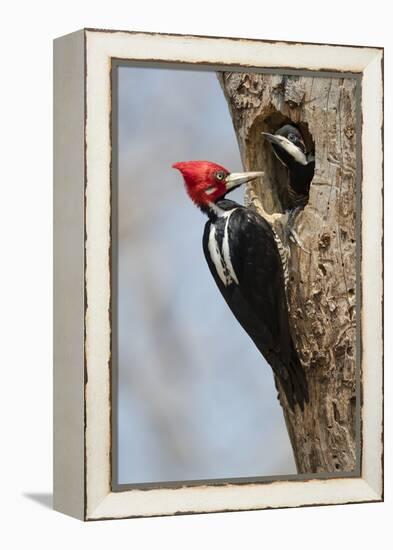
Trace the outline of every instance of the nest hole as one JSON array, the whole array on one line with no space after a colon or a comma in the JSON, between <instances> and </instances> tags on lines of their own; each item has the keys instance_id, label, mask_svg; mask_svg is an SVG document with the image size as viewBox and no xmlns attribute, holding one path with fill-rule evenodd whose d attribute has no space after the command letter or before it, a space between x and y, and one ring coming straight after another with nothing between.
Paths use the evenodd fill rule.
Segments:
<instances>
[{"instance_id":1,"label":"nest hole","mask_svg":"<svg viewBox=\"0 0 393 550\"><path fill-rule=\"evenodd\" d=\"M249 153L248 165L251 170L263 170L265 174L265 189L261 191L263 201L266 209L269 213L276 212L284 212L297 206L303 208L308 202L308 198L298 204L294 204L293 196L291 197L289 189L289 171L280 161L276 156L270 143L263 137L262 132L267 132L273 134L280 128L286 124L290 124L298 129L302 136L306 149L306 154L315 154L315 143L307 122L296 122L278 111L274 110L268 114L260 117L255 120L250 130L247 149ZM312 168L310 184L315 172Z\"/></svg>"}]
</instances>

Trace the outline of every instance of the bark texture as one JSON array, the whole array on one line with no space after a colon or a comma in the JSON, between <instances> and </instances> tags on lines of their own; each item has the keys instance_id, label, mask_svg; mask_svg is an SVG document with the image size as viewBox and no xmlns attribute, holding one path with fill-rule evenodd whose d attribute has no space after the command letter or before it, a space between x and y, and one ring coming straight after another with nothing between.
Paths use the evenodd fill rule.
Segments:
<instances>
[{"instance_id":1,"label":"bark texture","mask_svg":"<svg viewBox=\"0 0 393 550\"><path fill-rule=\"evenodd\" d=\"M300 126L308 149L315 147L316 165L308 204L294 216L271 217L278 232L285 236L288 223L294 229L301 243L301 247L288 241L290 251L288 297L292 334L307 376L311 400L303 414L297 406L294 414L289 408L284 395L276 382L299 473L346 472L353 470L356 464L355 423L356 400L355 351L356 322L355 205L356 157L355 113L356 103L356 81L349 78L321 78L225 72L218 76L229 106L244 166L248 170L264 170L264 175L261 181L246 190L246 201L263 215L284 212L287 205L284 190L288 176L287 171L274 156L269 145L260 134L264 131L273 132L286 123L293 121Z\"/></svg>"}]
</instances>

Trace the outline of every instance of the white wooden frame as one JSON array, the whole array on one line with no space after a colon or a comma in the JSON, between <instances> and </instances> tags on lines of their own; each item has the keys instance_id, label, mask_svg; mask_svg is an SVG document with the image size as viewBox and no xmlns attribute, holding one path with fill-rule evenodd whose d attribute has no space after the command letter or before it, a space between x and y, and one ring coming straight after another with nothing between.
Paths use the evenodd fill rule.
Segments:
<instances>
[{"instance_id":1,"label":"white wooden frame","mask_svg":"<svg viewBox=\"0 0 393 550\"><path fill-rule=\"evenodd\" d=\"M55 270L54 505L57 510L85 520L236 510L243 510L383 500L383 358L382 313L383 286L382 271L383 161L382 157L383 101L383 49L376 48L324 45L109 31L86 29L58 39L55 43ZM111 64L113 59L196 63L215 65L360 73L362 78L362 209L362 371L363 391L362 414L362 460L360 477L233 484L218 486L203 485L174 488L135 489L116 492L111 491L110 366L110 277L111 147L110 128L111 106Z\"/></svg>"}]
</instances>

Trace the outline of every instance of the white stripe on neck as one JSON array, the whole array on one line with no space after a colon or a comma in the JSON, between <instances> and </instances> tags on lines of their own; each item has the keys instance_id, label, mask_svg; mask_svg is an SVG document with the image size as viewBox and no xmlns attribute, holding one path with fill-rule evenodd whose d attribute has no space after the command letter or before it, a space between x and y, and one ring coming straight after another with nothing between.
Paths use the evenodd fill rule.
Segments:
<instances>
[{"instance_id":1,"label":"white stripe on neck","mask_svg":"<svg viewBox=\"0 0 393 550\"><path fill-rule=\"evenodd\" d=\"M238 285L239 282L233 267L231 260L230 254L230 250L228 236L228 228L230 217L237 208L235 208L230 211L227 217L225 225L223 242L222 246L222 250L224 258L225 263L230 276Z\"/></svg>"},{"instance_id":2,"label":"white stripe on neck","mask_svg":"<svg viewBox=\"0 0 393 550\"><path fill-rule=\"evenodd\" d=\"M211 210L215 213L217 217L220 217L226 214L227 211L226 211L222 209L216 204L212 202L209 202L208 205Z\"/></svg>"},{"instance_id":3,"label":"white stripe on neck","mask_svg":"<svg viewBox=\"0 0 393 550\"><path fill-rule=\"evenodd\" d=\"M208 248L209 252L217 273L222 282L227 286L227 278L225 273L221 255L217 241L216 236L216 227L212 222L210 229L208 244Z\"/></svg>"},{"instance_id":4,"label":"white stripe on neck","mask_svg":"<svg viewBox=\"0 0 393 550\"><path fill-rule=\"evenodd\" d=\"M228 227L230 216L236 209L236 207L227 211L220 209L220 218L226 218L225 222L224 233L221 249L218 244L216 236L216 228L214 222L211 225L208 242L208 249L217 273L224 285L227 286L234 282L239 285L238 279L233 267L230 255L230 251L228 233Z\"/></svg>"}]
</instances>

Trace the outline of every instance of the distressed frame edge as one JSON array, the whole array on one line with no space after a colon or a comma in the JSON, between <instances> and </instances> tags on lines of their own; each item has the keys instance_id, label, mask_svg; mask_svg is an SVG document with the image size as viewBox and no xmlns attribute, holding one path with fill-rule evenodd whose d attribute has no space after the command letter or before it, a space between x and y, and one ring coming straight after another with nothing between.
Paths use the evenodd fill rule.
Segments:
<instances>
[{"instance_id":1,"label":"distressed frame edge","mask_svg":"<svg viewBox=\"0 0 393 550\"><path fill-rule=\"evenodd\" d=\"M384 152L383 132L384 128L384 82L383 78L384 60L384 52L379 50L371 61L364 69L362 79L362 187L362 217L361 221L362 247L361 267L362 309L368 311L367 322L361 322L362 345L362 437L374 429L371 425L372 415L369 408L372 408L375 416L375 445L371 446L368 441L365 451L362 439L362 476L380 497L381 502L384 497L384 321L383 311L384 291L384 259L383 255L384 233L384 174L383 170ZM376 283L376 289L364 291L365 281L369 284ZM378 224L373 223L373 215L377 216ZM373 170L376 175L374 182ZM373 369L375 363L377 368Z\"/></svg>"},{"instance_id":2,"label":"distressed frame edge","mask_svg":"<svg viewBox=\"0 0 393 550\"><path fill-rule=\"evenodd\" d=\"M87 507L86 512L85 519L104 519L110 517L138 517L146 515L171 515L175 513L192 513L192 510L170 512L162 514L157 513L147 514L126 515L108 516L105 511L107 507L107 504L111 504L111 496L117 493L110 492L105 493L101 493L102 498L97 506L92 506L89 511ZM357 480L363 488L364 489L370 489L367 492L368 496L366 501L370 502L375 501L379 501L383 499L383 473L382 462L380 470L374 477L371 483L369 479L368 473L366 470L362 478L357 478ZM374 62L379 63L379 67L383 61L383 50L380 48L366 48L373 51L373 56L371 60L363 69L363 80L368 68ZM377 76L377 85L381 87L381 92L377 99L383 99L383 90L382 71ZM247 508L250 509L260 509L273 507L278 508L286 506L276 506L262 505L255 508ZM93 31L96 36L96 32L100 33L108 31L95 31L85 30L85 34L91 34ZM319 505L327 504L322 501L320 502L315 502L312 504ZM225 511L221 508L216 510L207 510L210 512L217 511ZM135 493L136 489L131 491L125 491L122 493ZM383 451L382 440L381 443L381 457L383 457ZM381 119L381 123L383 123L382 116L382 109L379 114ZM376 268L380 272L381 263L376 266ZM365 133L363 130L362 135L363 146ZM383 188L383 181L381 177L381 191ZM343 48L351 49L351 46L343 46ZM352 502L361 502L364 500L355 500ZM381 299L383 299L382 287L381 289ZM313 505L311 504L301 504L298 506L309 505ZM194 513L201 513L205 510L201 510ZM331 502L330 504L337 504L340 502ZM382 203L381 206L381 210L378 214L382 214ZM166 489L159 489L160 493ZM239 509L237 508L231 508L234 511ZM362 114L363 112L363 99L362 101ZM307 482L296 482L299 483L309 483ZM139 35L144 33L135 33ZM255 41L259 43L264 41ZM186 488L192 490L195 488ZM226 39L229 40L237 40L235 39ZM300 44L294 43L295 46ZM383 431L383 423L381 428ZM273 482L277 484L281 482ZM88 492L88 487L85 488ZM194 37L187 37L191 39ZM205 37L209 39L211 37ZM245 485L249 487L249 484ZM378 111L379 104L377 108ZM380 343L382 344L382 339Z\"/></svg>"},{"instance_id":3,"label":"distressed frame edge","mask_svg":"<svg viewBox=\"0 0 393 550\"><path fill-rule=\"evenodd\" d=\"M247 502L244 503L242 492L258 489L261 484L255 483L246 483L242 485L233 485L229 483L222 487L205 485L172 489L130 490L119 493L110 492L102 500L95 509L90 511L86 516L85 521L92 521L114 519L126 519L197 514L269 510L323 506L344 505L366 503L379 503L383 501L383 496L378 492L363 478L343 478L320 480L312 479L304 481L276 481L270 482L270 486L285 485L279 490L287 491L292 489L294 483L301 485L302 498L295 496L296 500L291 496L287 503L279 502L260 502L258 495L255 502L251 502L247 494ZM131 511L128 505L128 512L122 512L123 505L115 502L118 495L131 492L139 494L140 502L145 504L144 494L149 493L148 498L152 501L162 500L155 509L149 502L150 512L138 510L139 502ZM175 502L170 502L168 509L168 501L175 501L171 497L177 492L176 496L179 501L190 496L188 492L198 490L199 495L194 494L192 499L187 499L193 504L189 508L176 506ZM234 498L236 504L228 505L225 493L230 489L235 489ZM213 503L206 504L205 491L215 492ZM316 498L313 490L322 490L320 497ZM349 484L343 492L343 485ZM331 495L332 490L336 495ZM223 493L222 498L219 492ZM310 485L314 485L310 490Z\"/></svg>"},{"instance_id":4,"label":"distressed frame edge","mask_svg":"<svg viewBox=\"0 0 393 550\"><path fill-rule=\"evenodd\" d=\"M95 33L108 33L112 34L117 33L132 35L162 36L194 39L195 38L219 40L223 39L233 41L238 41L254 43L265 43L291 45L324 46L344 48L365 49L384 51L384 46L375 45L371 46L351 44L332 43L320 42L314 42L278 39L268 39L232 36L207 35L171 33L156 31L131 30L127 29L112 29L89 27L82 29L86 32Z\"/></svg>"}]
</instances>

